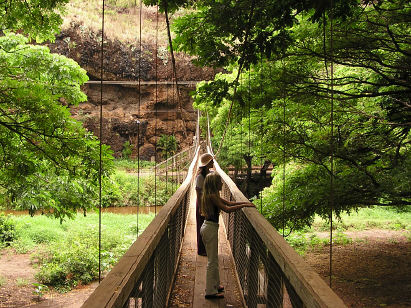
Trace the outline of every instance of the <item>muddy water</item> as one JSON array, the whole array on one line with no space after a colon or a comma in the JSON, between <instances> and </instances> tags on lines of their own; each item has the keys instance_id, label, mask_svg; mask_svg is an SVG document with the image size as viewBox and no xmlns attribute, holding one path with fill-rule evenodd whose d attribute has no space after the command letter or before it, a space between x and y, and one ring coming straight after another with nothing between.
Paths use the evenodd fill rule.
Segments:
<instances>
[{"instance_id":1,"label":"muddy water","mask_svg":"<svg viewBox=\"0 0 411 308\"><path fill-rule=\"evenodd\" d=\"M128 206L126 207L115 207L103 208L102 211L104 213L112 213L126 215L136 215L137 213L137 208L135 207ZM153 214L157 213L161 210L162 206L156 206L158 207L150 206L139 207L139 214ZM8 214L17 216L24 215L29 215L29 214L28 210L23 211L9 210L0 210L0 213ZM37 211L34 215L42 215L41 211ZM95 212L93 211L89 211L89 213ZM81 211L79 211L79 213L84 213Z\"/></svg>"}]
</instances>

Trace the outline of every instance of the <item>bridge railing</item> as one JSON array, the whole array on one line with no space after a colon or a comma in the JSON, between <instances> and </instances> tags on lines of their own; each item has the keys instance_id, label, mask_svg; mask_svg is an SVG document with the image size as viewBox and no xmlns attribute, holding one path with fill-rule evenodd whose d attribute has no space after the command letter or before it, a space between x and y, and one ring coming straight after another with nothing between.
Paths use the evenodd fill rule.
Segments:
<instances>
[{"instance_id":1,"label":"bridge railing","mask_svg":"<svg viewBox=\"0 0 411 308\"><path fill-rule=\"evenodd\" d=\"M313 271L264 217L254 208L245 208L239 211L231 213L224 213L223 217L227 235L231 248L237 272L237 276L248 308L265 307L283 307L286 292L292 307L330 307L334 308L346 307L342 301L321 278L318 274ZM219 166L216 161L214 165L217 173L221 175L223 183L222 197L228 200L241 201L248 201L231 179ZM212 153L211 146L208 151Z\"/></svg>"},{"instance_id":2,"label":"bridge railing","mask_svg":"<svg viewBox=\"0 0 411 308\"><path fill-rule=\"evenodd\" d=\"M174 155L159 163L154 167L152 168L152 172L156 172L158 174L163 174L167 171L175 171L179 169L186 169L183 167L186 167L191 162L196 151L197 145L195 144L188 148Z\"/></svg>"},{"instance_id":3,"label":"bridge railing","mask_svg":"<svg viewBox=\"0 0 411 308\"><path fill-rule=\"evenodd\" d=\"M199 154L199 146L197 148L186 178L182 184L141 235L108 274L83 305L82 308L122 307L165 307L171 290L173 279L178 262L187 216L190 195L189 195Z\"/></svg>"}]
</instances>

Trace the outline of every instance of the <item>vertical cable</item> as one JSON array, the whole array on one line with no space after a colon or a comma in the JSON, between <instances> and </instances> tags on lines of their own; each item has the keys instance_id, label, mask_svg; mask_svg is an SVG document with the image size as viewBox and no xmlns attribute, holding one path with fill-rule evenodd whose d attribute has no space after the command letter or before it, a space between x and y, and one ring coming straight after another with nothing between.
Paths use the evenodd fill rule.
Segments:
<instances>
[{"instance_id":1,"label":"vertical cable","mask_svg":"<svg viewBox=\"0 0 411 308\"><path fill-rule=\"evenodd\" d=\"M168 145L167 143L166 152L166 163L165 161L166 165L166 194L168 194ZM168 99L168 90L167 77L166 79L165 85L166 89L166 98L167 106L169 102ZM171 189L172 191L172 188Z\"/></svg>"},{"instance_id":2,"label":"vertical cable","mask_svg":"<svg viewBox=\"0 0 411 308\"><path fill-rule=\"evenodd\" d=\"M138 100L138 120L137 135L137 157L138 161L137 164L138 168L137 177L137 219L136 236L138 239L139 233L139 219L140 197L140 149L139 145L140 137L140 128L141 124L140 119L141 97L141 71L142 49L142 11L143 7L142 0L140 0L139 21L139 48L140 52L139 57L138 89L139 93Z\"/></svg>"},{"instance_id":3,"label":"vertical cable","mask_svg":"<svg viewBox=\"0 0 411 308\"><path fill-rule=\"evenodd\" d=\"M156 11L156 32L155 53L155 58L154 56L155 64L155 135L156 139L155 144L155 189L154 193L155 205L155 216L157 212L157 143L158 139L157 132L157 128L158 106L158 63L157 59L158 53L158 4L157 2Z\"/></svg>"},{"instance_id":4,"label":"vertical cable","mask_svg":"<svg viewBox=\"0 0 411 308\"><path fill-rule=\"evenodd\" d=\"M251 181L252 167L251 146L251 79L251 68L250 66L248 73L248 92L247 90L248 98L248 158L250 166L249 168L248 163L247 165L247 183L246 187L247 191L247 197L250 197L250 191L249 182ZM250 177L248 177L249 171L250 173ZM251 170L249 170L250 167Z\"/></svg>"},{"instance_id":5,"label":"vertical cable","mask_svg":"<svg viewBox=\"0 0 411 308\"><path fill-rule=\"evenodd\" d=\"M99 147L99 244L98 242L99 248L99 284L101 281L101 226L102 204L102 149L103 127L103 68L104 60L103 62L104 50L104 27L105 5L105 1L103 0L102 5L102 21L101 44L101 55L100 80L101 78L100 87L100 111L99 109L100 114L99 125L100 125L99 130L99 140L100 138Z\"/></svg>"},{"instance_id":6,"label":"vertical cable","mask_svg":"<svg viewBox=\"0 0 411 308\"><path fill-rule=\"evenodd\" d=\"M282 201L283 221L283 228L282 235L284 238L285 234L285 198L286 182L285 184L286 176L286 151L285 147L286 141L286 101L285 94L283 94L283 175L282 173L283 181L283 192Z\"/></svg>"},{"instance_id":7,"label":"vertical cable","mask_svg":"<svg viewBox=\"0 0 411 308\"><path fill-rule=\"evenodd\" d=\"M175 163L174 167L175 169L175 191L177 190L178 186L178 178L177 169L178 171L177 164L177 158L176 156L173 160ZM176 101L176 97L175 92L176 86L174 82L173 81L173 74L172 77L172 94L173 106L175 106ZM176 122L178 118L176 112Z\"/></svg>"},{"instance_id":8,"label":"vertical cable","mask_svg":"<svg viewBox=\"0 0 411 308\"><path fill-rule=\"evenodd\" d=\"M231 123L227 124L229 125L230 131L230 146L231 148L233 143L232 142L233 136L232 127ZM230 154L230 158L232 163L233 163L233 153L232 151L228 154ZM234 164L232 164L234 168L235 168ZM231 170L228 170L228 174L230 171ZM228 151L230 150L228 149L227 149Z\"/></svg>"},{"instance_id":9,"label":"vertical cable","mask_svg":"<svg viewBox=\"0 0 411 308\"><path fill-rule=\"evenodd\" d=\"M330 82L331 96L330 123L331 128L330 145L331 156L330 159L330 173L331 171L330 180L330 257L329 266L330 270L329 277L330 277L329 282L331 288L332 284L332 268L333 238L333 219L334 197L334 95L333 91L334 85L333 73L334 75L333 54L333 0L331 0L330 30L330 51L331 55L330 64L331 78Z\"/></svg>"},{"instance_id":10,"label":"vertical cable","mask_svg":"<svg viewBox=\"0 0 411 308\"><path fill-rule=\"evenodd\" d=\"M251 79L251 68L250 68L248 73L248 153L251 158L251 138L250 134L251 128Z\"/></svg>"},{"instance_id":11,"label":"vertical cable","mask_svg":"<svg viewBox=\"0 0 411 308\"><path fill-rule=\"evenodd\" d=\"M264 105L263 103L261 108L260 115L260 164L261 168L260 173L262 176L263 166L263 121L263 117ZM263 102L263 87L262 83L263 77L263 55L261 51L260 59L261 63L260 64L260 91L261 99ZM263 201L263 187L260 192L260 212L262 215Z\"/></svg>"},{"instance_id":12,"label":"vertical cable","mask_svg":"<svg viewBox=\"0 0 411 308\"><path fill-rule=\"evenodd\" d=\"M242 169L243 151L243 128L242 124L243 112L243 108L241 108L240 119L240 156L240 172L241 174L243 170ZM240 75L240 85L242 85L242 75Z\"/></svg>"}]
</instances>

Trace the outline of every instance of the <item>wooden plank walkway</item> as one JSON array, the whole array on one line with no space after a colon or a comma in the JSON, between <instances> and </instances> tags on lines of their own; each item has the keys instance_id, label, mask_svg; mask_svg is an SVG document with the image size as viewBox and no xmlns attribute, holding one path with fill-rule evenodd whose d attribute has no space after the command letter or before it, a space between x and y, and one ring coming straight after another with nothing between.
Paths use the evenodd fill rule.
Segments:
<instances>
[{"instance_id":1,"label":"wooden plank walkway","mask_svg":"<svg viewBox=\"0 0 411 308\"><path fill-rule=\"evenodd\" d=\"M169 308L186 307L202 308L203 307L244 307L238 282L235 276L235 272L229 244L227 240L223 222L220 218L219 241L219 255L220 277L221 283L225 288L225 298L221 299L205 300L205 289L207 257L197 255L195 207L196 200L194 186L191 191L188 218L181 254L175 281L168 305Z\"/></svg>"}]
</instances>

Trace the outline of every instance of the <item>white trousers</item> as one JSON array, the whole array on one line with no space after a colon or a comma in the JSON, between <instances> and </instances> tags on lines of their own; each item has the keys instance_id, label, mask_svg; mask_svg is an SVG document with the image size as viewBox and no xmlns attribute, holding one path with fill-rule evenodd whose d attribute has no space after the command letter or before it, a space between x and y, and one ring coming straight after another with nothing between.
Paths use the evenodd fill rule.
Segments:
<instances>
[{"instance_id":1,"label":"white trousers","mask_svg":"<svg viewBox=\"0 0 411 308\"><path fill-rule=\"evenodd\" d=\"M219 224L214 222L208 221L204 221L203 225L201 226L200 233L202 237L206 250L208 260L206 278L206 295L212 295L218 293L217 289L220 284L219 270L218 257L218 234Z\"/></svg>"}]
</instances>

